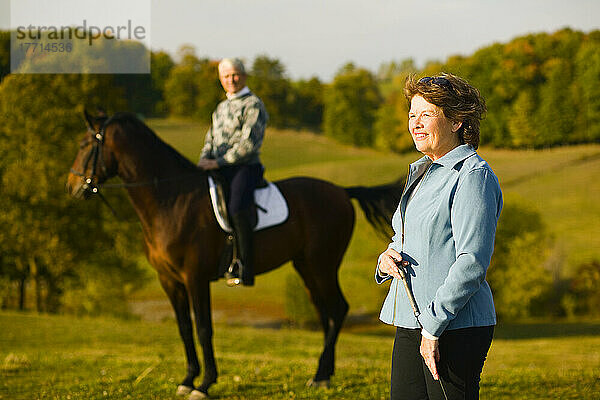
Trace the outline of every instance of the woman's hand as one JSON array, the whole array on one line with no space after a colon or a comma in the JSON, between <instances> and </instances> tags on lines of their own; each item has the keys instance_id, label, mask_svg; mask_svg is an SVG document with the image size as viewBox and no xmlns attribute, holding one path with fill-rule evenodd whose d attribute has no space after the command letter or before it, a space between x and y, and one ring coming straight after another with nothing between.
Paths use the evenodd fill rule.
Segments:
<instances>
[{"instance_id":1,"label":"woman's hand","mask_svg":"<svg viewBox=\"0 0 600 400\"><path fill-rule=\"evenodd\" d=\"M440 361L439 344L439 340L430 340L423 336L421 342L420 353L432 375L435 380L439 380L439 375L437 369L436 362Z\"/></svg>"},{"instance_id":2,"label":"woman's hand","mask_svg":"<svg viewBox=\"0 0 600 400\"><path fill-rule=\"evenodd\" d=\"M383 274L387 274L393 277L398 279L402 279L398 271L397 263L400 263L402 260L402 255L392 248L389 248L381 254L379 258L379 271Z\"/></svg>"}]
</instances>

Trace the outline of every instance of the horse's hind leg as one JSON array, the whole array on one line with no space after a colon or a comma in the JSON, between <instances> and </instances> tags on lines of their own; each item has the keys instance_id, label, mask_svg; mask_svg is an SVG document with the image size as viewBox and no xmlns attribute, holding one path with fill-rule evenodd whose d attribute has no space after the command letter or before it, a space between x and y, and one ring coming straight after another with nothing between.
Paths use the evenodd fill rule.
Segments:
<instances>
[{"instance_id":1,"label":"horse's hind leg","mask_svg":"<svg viewBox=\"0 0 600 400\"><path fill-rule=\"evenodd\" d=\"M194 388L194 379L200 374L200 367L194 343L193 330L187 291L184 285L159 274L159 280L171 303L175 313L180 335L184 344L187 363L187 374L185 378L179 386L177 392L178 395L188 395Z\"/></svg>"},{"instance_id":2,"label":"horse's hind leg","mask_svg":"<svg viewBox=\"0 0 600 400\"><path fill-rule=\"evenodd\" d=\"M339 262L331 264L324 263L323 259L309 263L304 258L294 260L294 265L302 277L309 291L312 300L319 314L324 332L324 348L319 360L317 372L308 384L315 387L328 386L330 378L334 373L335 365L335 347L338 336L349 307L340 289L337 274Z\"/></svg>"}]
</instances>

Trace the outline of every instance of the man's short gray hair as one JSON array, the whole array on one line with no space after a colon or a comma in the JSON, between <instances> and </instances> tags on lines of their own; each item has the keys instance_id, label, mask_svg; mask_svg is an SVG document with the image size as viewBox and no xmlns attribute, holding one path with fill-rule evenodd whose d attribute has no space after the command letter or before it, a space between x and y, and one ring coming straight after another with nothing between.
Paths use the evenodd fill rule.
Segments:
<instances>
[{"instance_id":1,"label":"man's short gray hair","mask_svg":"<svg viewBox=\"0 0 600 400\"><path fill-rule=\"evenodd\" d=\"M223 68L229 67L240 73L245 75L246 73L244 65L242 61L238 58L225 58L220 61L218 68L220 73Z\"/></svg>"}]
</instances>

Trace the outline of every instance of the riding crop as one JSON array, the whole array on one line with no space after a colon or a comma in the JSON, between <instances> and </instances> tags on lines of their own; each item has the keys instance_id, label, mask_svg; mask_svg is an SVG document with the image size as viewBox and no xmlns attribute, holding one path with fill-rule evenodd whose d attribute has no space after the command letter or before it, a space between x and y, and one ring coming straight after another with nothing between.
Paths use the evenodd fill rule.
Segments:
<instances>
[{"instance_id":1,"label":"riding crop","mask_svg":"<svg viewBox=\"0 0 600 400\"><path fill-rule=\"evenodd\" d=\"M409 301L413 310L414 315L420 328L423 329L423 328L418 318L420 314L416 301L412 292L407 282L405 269L410 263L405 260L400 262L396 261L396 266L397 264L399 274L403 283ZM438 380L440 384L441 389L445 399L448 400L444 385L440 376Z\"/></svg>"}]
</instances>

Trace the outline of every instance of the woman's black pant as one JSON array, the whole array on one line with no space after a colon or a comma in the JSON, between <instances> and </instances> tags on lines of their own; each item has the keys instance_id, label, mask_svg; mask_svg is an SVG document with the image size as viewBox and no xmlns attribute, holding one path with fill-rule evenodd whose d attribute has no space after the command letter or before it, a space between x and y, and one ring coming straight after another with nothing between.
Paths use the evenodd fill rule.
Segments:
<instances>
[{"instance_id":1,"label":"woman's black pant","mask_svg":"<svg viewBox=\"0 0 600 400\"><path fill-rule=\"evenodd\" d=\"M480 377L486 357L492 341L494 326L485 326L444 331L439 340L440 361L436 365L445 390L448 400L461 399L478 399ZM439 381L434 380L420 353L421 333L420 329L397 328L392 357L391 400L445 400Z\"/></svg>"}]
</instances>

